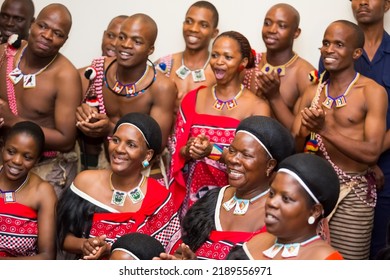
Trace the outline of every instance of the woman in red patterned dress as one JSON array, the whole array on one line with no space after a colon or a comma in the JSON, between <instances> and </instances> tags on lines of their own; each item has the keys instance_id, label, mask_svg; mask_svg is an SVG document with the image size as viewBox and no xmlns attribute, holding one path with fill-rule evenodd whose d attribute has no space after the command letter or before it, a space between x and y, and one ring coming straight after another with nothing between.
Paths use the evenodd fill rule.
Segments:
<instances>
[{"instance_id":1,"label":"woman in red patterned dress","mask_svg":"<svg viewBox=\"0 0 390 280\"><path fill-rule=\"evenodd\" d=\"M213 44L210 63L216 79L216 84L211 87L202 86L189 92L183 99L177 116L175 130L176 137L172 155L170 188L174 196L176 205L181 207L181 215L185 214L192 204L211 188L221 187L227 184L226 165L220 160L224 147L229 146L233 139L235 130L241 120L252 115L270 116L270 107L265 101L259 98L241 84L240 73L246 68L253 67L254 59L249 42L242 34L232 31L223 33L217 37Z\"/></svg>"},{"instance_id":2,"label":"woman in red patterned dress","mask_svg":"<svg viewBox=\"0 0 390 280\"><path fill-rule=\"evenodd\" d=\"M109 141L110 170L88 170L81 172L60 200L58 207L58 223L59 247L69 253L75 254L77 258L92 259L108 258L111 245L118 238L127 233L138 232L150 235L162 243L166 249L172 234L179 230L179 224L171 193L154 179L145 177L142 173L144 168L148 166L154 155L159 153L162 139L161 130L157 122L148 115L140 113L131 113L122 117L117 123L112 137Z\"/></svg>"},{"instance_id":3,"label":"woman in red patterned dress","mask_svg":"<svg viewBox=\"0 0 390 280\"><path fill-rule=\"evenodd\" d=\"M48 182L44 181L38 176L30 171L41 156L44 148L45 138L42 129L34 123L29 121L24 121L15 124L9 131L5 138L4 145L2 149L1 158L3 164L0 169L0 259L35 259L39 260L50 259L55 259L56 255L55 242L55 207L57 200L53 187Z\"/></svg>"}]
</instances>

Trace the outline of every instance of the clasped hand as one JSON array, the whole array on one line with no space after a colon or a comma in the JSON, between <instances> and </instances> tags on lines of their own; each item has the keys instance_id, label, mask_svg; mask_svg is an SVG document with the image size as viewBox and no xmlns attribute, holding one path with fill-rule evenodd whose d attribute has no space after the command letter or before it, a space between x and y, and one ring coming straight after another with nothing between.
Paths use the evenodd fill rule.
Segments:
<instances>
[{"instance_id":1,"label":"clasped hand","mask_svg":"<svg viewBox=\"0 0 390 280\"><path fill-rule=\"evenodd\" d=\"M76 126L86 135L92 137L99 137L106 136L109 128L109 120L106 114L100 114L97 109L90 106L84 103L76 109L76 117L77 121Z\"/></svg>"},{"instance_id":2,"label":"clasped hand","mask_svg":"<svg viewBox=\"0 0 390 280\"><path fill-rule=\"evenodd\" d=\"M198 160L203 158L209 156L212 150L212 145L209 140L207 136L203 135L199 135L196 137L192 137L188 140L186 145L185 148L185 155L190 158L194 160Z\"/></svg>"}]
</instances>

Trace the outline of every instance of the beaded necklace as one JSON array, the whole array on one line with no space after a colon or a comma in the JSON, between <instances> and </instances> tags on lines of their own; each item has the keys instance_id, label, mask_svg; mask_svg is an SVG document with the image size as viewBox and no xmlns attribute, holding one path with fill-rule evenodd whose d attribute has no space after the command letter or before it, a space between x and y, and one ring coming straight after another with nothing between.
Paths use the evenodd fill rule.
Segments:
<instances>
[{"instance_id":1,"label":"beaded necklace","mask_svg":"<svg viewBox=\"0 0 390 280\"><path fill-rule=\"evenodd\" d=\"M281 255L283 259L284 258L287 258L294 257L298 256L299 250L301 246L303 247L320 239L322 238L318 235L316 235L300 243L292 243L286 244L278 243L278 240L275 241L275 244L268 249L264 251L263 250L263 255L271 259L273 259L282 249L283 247L283 251Z\"/></svg>"},{"instance_id":2,"label":"beaded necklace","mask_svg":"<svg viewBox=\"0 0 390 280\"><path fill-rule=\"evenodd\" d=\"M181 59L182 65L176 70L176 74L180 79L184 80L191 72L194 83L195 82L201 82L206 80L206 77L204 71L208 64L210 60L210 55L208 58L206 62L202 68L194 70L190 70L184 63L184 53L182 56L182 61Z\"/></svg>"},{"instance_id":3,"label":"beaded necklace","mask_svg":"<svg viewBox=\"0 0 390 280\"><path fill-rule=\"evenodd\" d=\"M277 72L279 76L284 76L286 72L286 68L296 61L295 60L299 57L295 52L294 55L286 64L275 66L268 64L270 63L265 63L261 70L264 73L269 73L273 71L275 71Z\"/></svg>"},{"instance_id":4,"label":"beaded necklace","mask_svg":"<svg viewBox=\"0 0 390 280\"><path fill-rule=\"evenodd\" d=\"M254 203L257 200L266 195L269 191L269 189L268 189L256 196L250 199L240 199L236 197L236 193L234 193L233 197L229 200L224 203L223 202L223 206L226 211L230 211L234 206L235 208L233 214L236 215L245 215L249 207L249 203L250 204Z\"/></svg>"},{"instance_id":5,"label":"beaded necklace","mask_svg":"<svg viewBox=\"0 0 390 280\"><path fill-rule=\"evenodd\" d=\"M39 70L35 73L31 74L25 74L21 71L20 66L21 61L24 55L26 48L28 45L27 43L22 50L21 54L16 64L17 66L10 72L8 76L9 78L13 83L15 86L23 77L23 87L27 89L28 88L35 88L36 86L36 76L37 76L47 69L55 60L57 58L58 54L56 54L52 60L45 66Z\"/></svg>"},{"instance_id":6,"label":"beaded necklace","mask_svg":"<svg viewBox=\"0 0 390 280\"><path fill-rule=\"evenodd\" d=\"M127 196L129 197L133 204L135 204L143 200L145 196L141 189L141 187L144 183L146 181L146 177L144 176L143 175L141 179L137 186L128 192L116 190L113 186L112 181L112 176L113 172L111 172L110 177L110 188L113 192L111 200L111 204L119 206L123 206L125 202Z\"/></svg>"},{"instance_id":7,"label":"beaded necklace","mask_svg":"<svg viewBox=\"0 0 390 280\"><path fill-rule=\"evenodd\" d=\"M14 191L4 191L0 189L0 193L1 193L3 197L4 203L12 203L16 202L16 193L23 189L26 185L28 182L30 177L30 173L28 173L25 179L19 187ZM0 168L0 172L2 171L3 167L2 165Z\"/></svg>"},{"instance_id":8,"label":"beaded necklace","mask_svg":"<svg viewBox=\"0 0 390 280\"><path fill-rule=\"evenodd\" d=\"M344 107L347 103L347 101L345 97L356 82L359 79L360 75L357 71L354 78L352 81L351 81L347 87L347 88L344 93L334 98L329 95L329 83L326 84L325 89L325 94L326 98L324 102L322 103L326 108L331 109L334 104L336 104L336 108Z\"/></svg>"},{"instance_id":9,"label":"beaded necklace","mask_svg":"<svg viewBox=\"0 0 390 280\"><path fill-rule=\"evenodd\" d=\"M215 101L213 105L213 108L219 111L222 111L223 108L226 104L227 109L230 110L231 110L238 106L237 100L241 95L244 89L243 83L242 85L241 83L240 90L233 98L232 98L226 101L224 101L218 98L216 94L216 83L212 88L213 98L214 96Z\"/></svg>"},{"instance_id":10,"label":"beaded necklace","mask_svg":"<svg viewBox=\"0 0 390 280\"><path fill-rule=\"evenodd\" d=\"M116 83L113 87L109 86L107 77L107 73L111 67L116 61L116 59L109 64L109 65L104 73L104 80L107 87L111 91L115 94L119 96L123 96L128 98L138 96L138 95L143 93L153 84L156 79L157 72L155 67L153 63L148 59L149 64L147 64L146 69L143 75L136 82L124 85L118 81L116 79ZM140 90L136 91L136 85L140 83L144 78L146 75L147 70L148 72L149 67L152 67L154 72L154 76L150 83L144 88ZM126 93L124 94L121 93L124 87L126 88Z\"/></svg>"}]
</instances>

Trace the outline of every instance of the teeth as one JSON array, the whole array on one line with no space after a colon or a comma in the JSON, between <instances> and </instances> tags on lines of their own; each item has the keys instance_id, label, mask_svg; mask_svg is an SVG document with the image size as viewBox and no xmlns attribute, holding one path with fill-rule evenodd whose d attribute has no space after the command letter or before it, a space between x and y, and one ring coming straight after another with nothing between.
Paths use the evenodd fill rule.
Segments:
<instances>
[{"instance_id":1,"label":"teeth","mask_svg":"<svg viewBox=\"0 0 390 280\"><path fill-rule=\"evenodd\" d=\"M332 62L336 61L336 59L332 58L324 58L324 61L327 62Z\"/></svg>"},{"instance_id":2,"label":"teeth","mask_svg":"<svg viewBox=\"0 0 390 280\"><path fill-rule=\"evenodd\" d=\"M233 174L238 174L240 173L234 170L230 170L230 173Z\"/></svg>"},{"instance_id":3,"label":"teeth","mask_svg":"<svg viewBox=\"0 0 390 280\"><path fill-rule=\"evenodd\" d=\"M198 38L197 38L193 36L188 36L188 40L190 43L194 43L198 41Z\"/></svg>"}]
</instances>

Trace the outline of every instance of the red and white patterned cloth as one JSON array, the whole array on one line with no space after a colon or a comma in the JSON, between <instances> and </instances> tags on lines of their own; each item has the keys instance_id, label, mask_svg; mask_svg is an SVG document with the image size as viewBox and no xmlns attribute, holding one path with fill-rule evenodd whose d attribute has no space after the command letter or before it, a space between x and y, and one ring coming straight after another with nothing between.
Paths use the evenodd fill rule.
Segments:
<instances>
[{"instance_id":1,"label":"red and white patterned cloth","mask_svg":"<svg viewBox=\"0 0 390 280\"><path fill-rule=\"evenodd\" d=\"M6 257L27 256L37 255L38 251L37 246L38 232L37 215L36 211L24 205L17 203L4 203L3 199L0 198L0 256Z\"/></svg>"}]
</instances>

